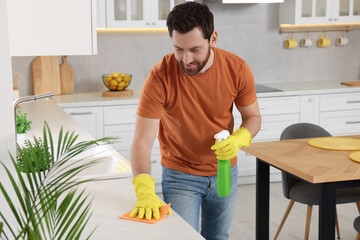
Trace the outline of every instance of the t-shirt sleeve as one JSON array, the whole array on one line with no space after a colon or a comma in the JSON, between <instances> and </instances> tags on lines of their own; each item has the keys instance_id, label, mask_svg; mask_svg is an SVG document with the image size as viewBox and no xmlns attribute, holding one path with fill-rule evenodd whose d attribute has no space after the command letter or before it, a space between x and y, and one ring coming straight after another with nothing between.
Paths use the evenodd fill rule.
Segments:
<instances>
[{"instance_id":1,"label":"t-shirt sleeve","mask_svg":"<svg viewBox=\"0 0 360 240\"><path fill-rule=\"evenodd\" d=\"M150 72L147 78L141 91L138 109L136 114L142 117L156 119L160 119L165 102L165 96L166 98L164 84L160 76L155 73L154 69L150 71Z\"/></svg>"},{"instance_id":2,"label":"t-shirt sleeve","mask_svg":"<svg viewBox=\"0 0 360 240\"><path fill-rule=\"evenodd\" d=\"M235 97L235 102L236 106L242 107L246 107L254 103L257 99L255 88L255 83L253 74L250 68L246 62L243 62L241 69L241 71L239 74L240 78L239 79L238 90L238 94L236 98Z\"/></svg>"}]
</instances>

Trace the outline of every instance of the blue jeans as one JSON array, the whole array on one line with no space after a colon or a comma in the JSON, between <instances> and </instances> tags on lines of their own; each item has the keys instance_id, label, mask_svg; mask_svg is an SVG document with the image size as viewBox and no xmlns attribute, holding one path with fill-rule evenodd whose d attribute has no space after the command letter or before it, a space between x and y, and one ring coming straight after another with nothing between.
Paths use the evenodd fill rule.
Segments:
<instances>
[{"instance_id":1,"label":"blue jeans","mask_svg":"<svg viewBox=\"0 0 360 240\"><path fill-rule=\"evenodd\" d=\"M201 208L201 234L206 240L214 239L218 240L225 239L229 239L236 208L236 202L238 186L238 173L237 164L231 170L231 176L232 189L230 194L226 197L221 197L217 196L217 176L200 176L192 175L167 168L163 166L162 177L162 189L165 203L171 203L171 207L199 233L199 220L200 206Z\"/></svg>"}]
</instances>

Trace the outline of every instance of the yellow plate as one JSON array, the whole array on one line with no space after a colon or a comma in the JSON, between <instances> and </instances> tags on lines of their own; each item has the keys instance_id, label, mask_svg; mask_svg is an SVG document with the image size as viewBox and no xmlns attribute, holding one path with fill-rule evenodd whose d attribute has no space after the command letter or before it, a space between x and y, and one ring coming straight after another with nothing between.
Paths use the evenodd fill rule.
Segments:
<instances>
[{"instance_id":1,"label":"yellow plate","mask_svg":"<svg viewBox=\"0 0 360 240\"><path fill-rule=\"evenodd\" d=\"M354 152L350 154L349 153L349 158L354 161L356 162L360 162L360 151L356 151L358 152Z\"/></svg>"},{"instance_id":2,"label":"yellow plate","mask_svg":"<svg viewBox=\"0 0 360 240\"><path fill-rule=\"evenodd\" d=\"M323 137L319 138L314 138L309 140L308 143L311 146L323 149L331 150L346 151L360 150L360 139L353 138L347 137Z\"/></svg>"}]
</instances>

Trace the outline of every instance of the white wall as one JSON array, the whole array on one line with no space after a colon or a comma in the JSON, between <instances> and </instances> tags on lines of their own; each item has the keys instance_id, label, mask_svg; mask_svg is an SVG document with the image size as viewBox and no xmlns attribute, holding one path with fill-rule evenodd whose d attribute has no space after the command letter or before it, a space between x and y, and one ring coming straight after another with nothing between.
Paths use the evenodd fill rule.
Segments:
<instances>
[{"instance_id":1,"label":"white wall","mask_svg":"<svg viewBox=\"0 0 360 240\"><path fill-rule=\"evenodd\" d=\"M1 76L0 80L1 84L0 91L0 110L1 114L0 131L0 161L4 163L9 166L13 166L10 163L9 150L14 157L15 151L15 135L14 118L12 104L12 77L11 62L9 46L8 30L7 7L6 8L7 1L0 0L0 5L0 70ZM4 198L0 197L0 210L4 213L7 220L11 220L10 208L9 210L4 202ZM2 166L0 166L0 180L8 191L10 183L7 180L6 174Z\"/></svg>"}]
</instances>

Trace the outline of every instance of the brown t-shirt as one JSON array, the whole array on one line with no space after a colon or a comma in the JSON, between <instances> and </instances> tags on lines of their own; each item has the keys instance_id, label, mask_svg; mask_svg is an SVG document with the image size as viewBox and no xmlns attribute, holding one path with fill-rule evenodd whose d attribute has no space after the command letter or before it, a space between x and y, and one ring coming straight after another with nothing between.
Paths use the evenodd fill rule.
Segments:
<instances>
[{"instance_id":1,"label":"brown t-shirt","mask_svg":"<svg viewBox=\"0 0 360 240\"><path fill-rule=\"evenodd\" d=\"M226 129L231 133L234 126L234 121L232 113L233 101L237 106L244 107L249 106L257 100L253 75L249 67L243 59L222 49L214 48L214 63L205 73L189 76L185 75L181 70L173 54L166 55L150 72L142 88L137 115L147 118L160 119L158 139L159 139L162 158L161 162L165 167L193 175L210 176L217 174L217 161L215 153L209 148L215 143L214 135L222 130ZM231 160L231 166L236 165L236 157Z\"/></svg>"}]
</instances>

